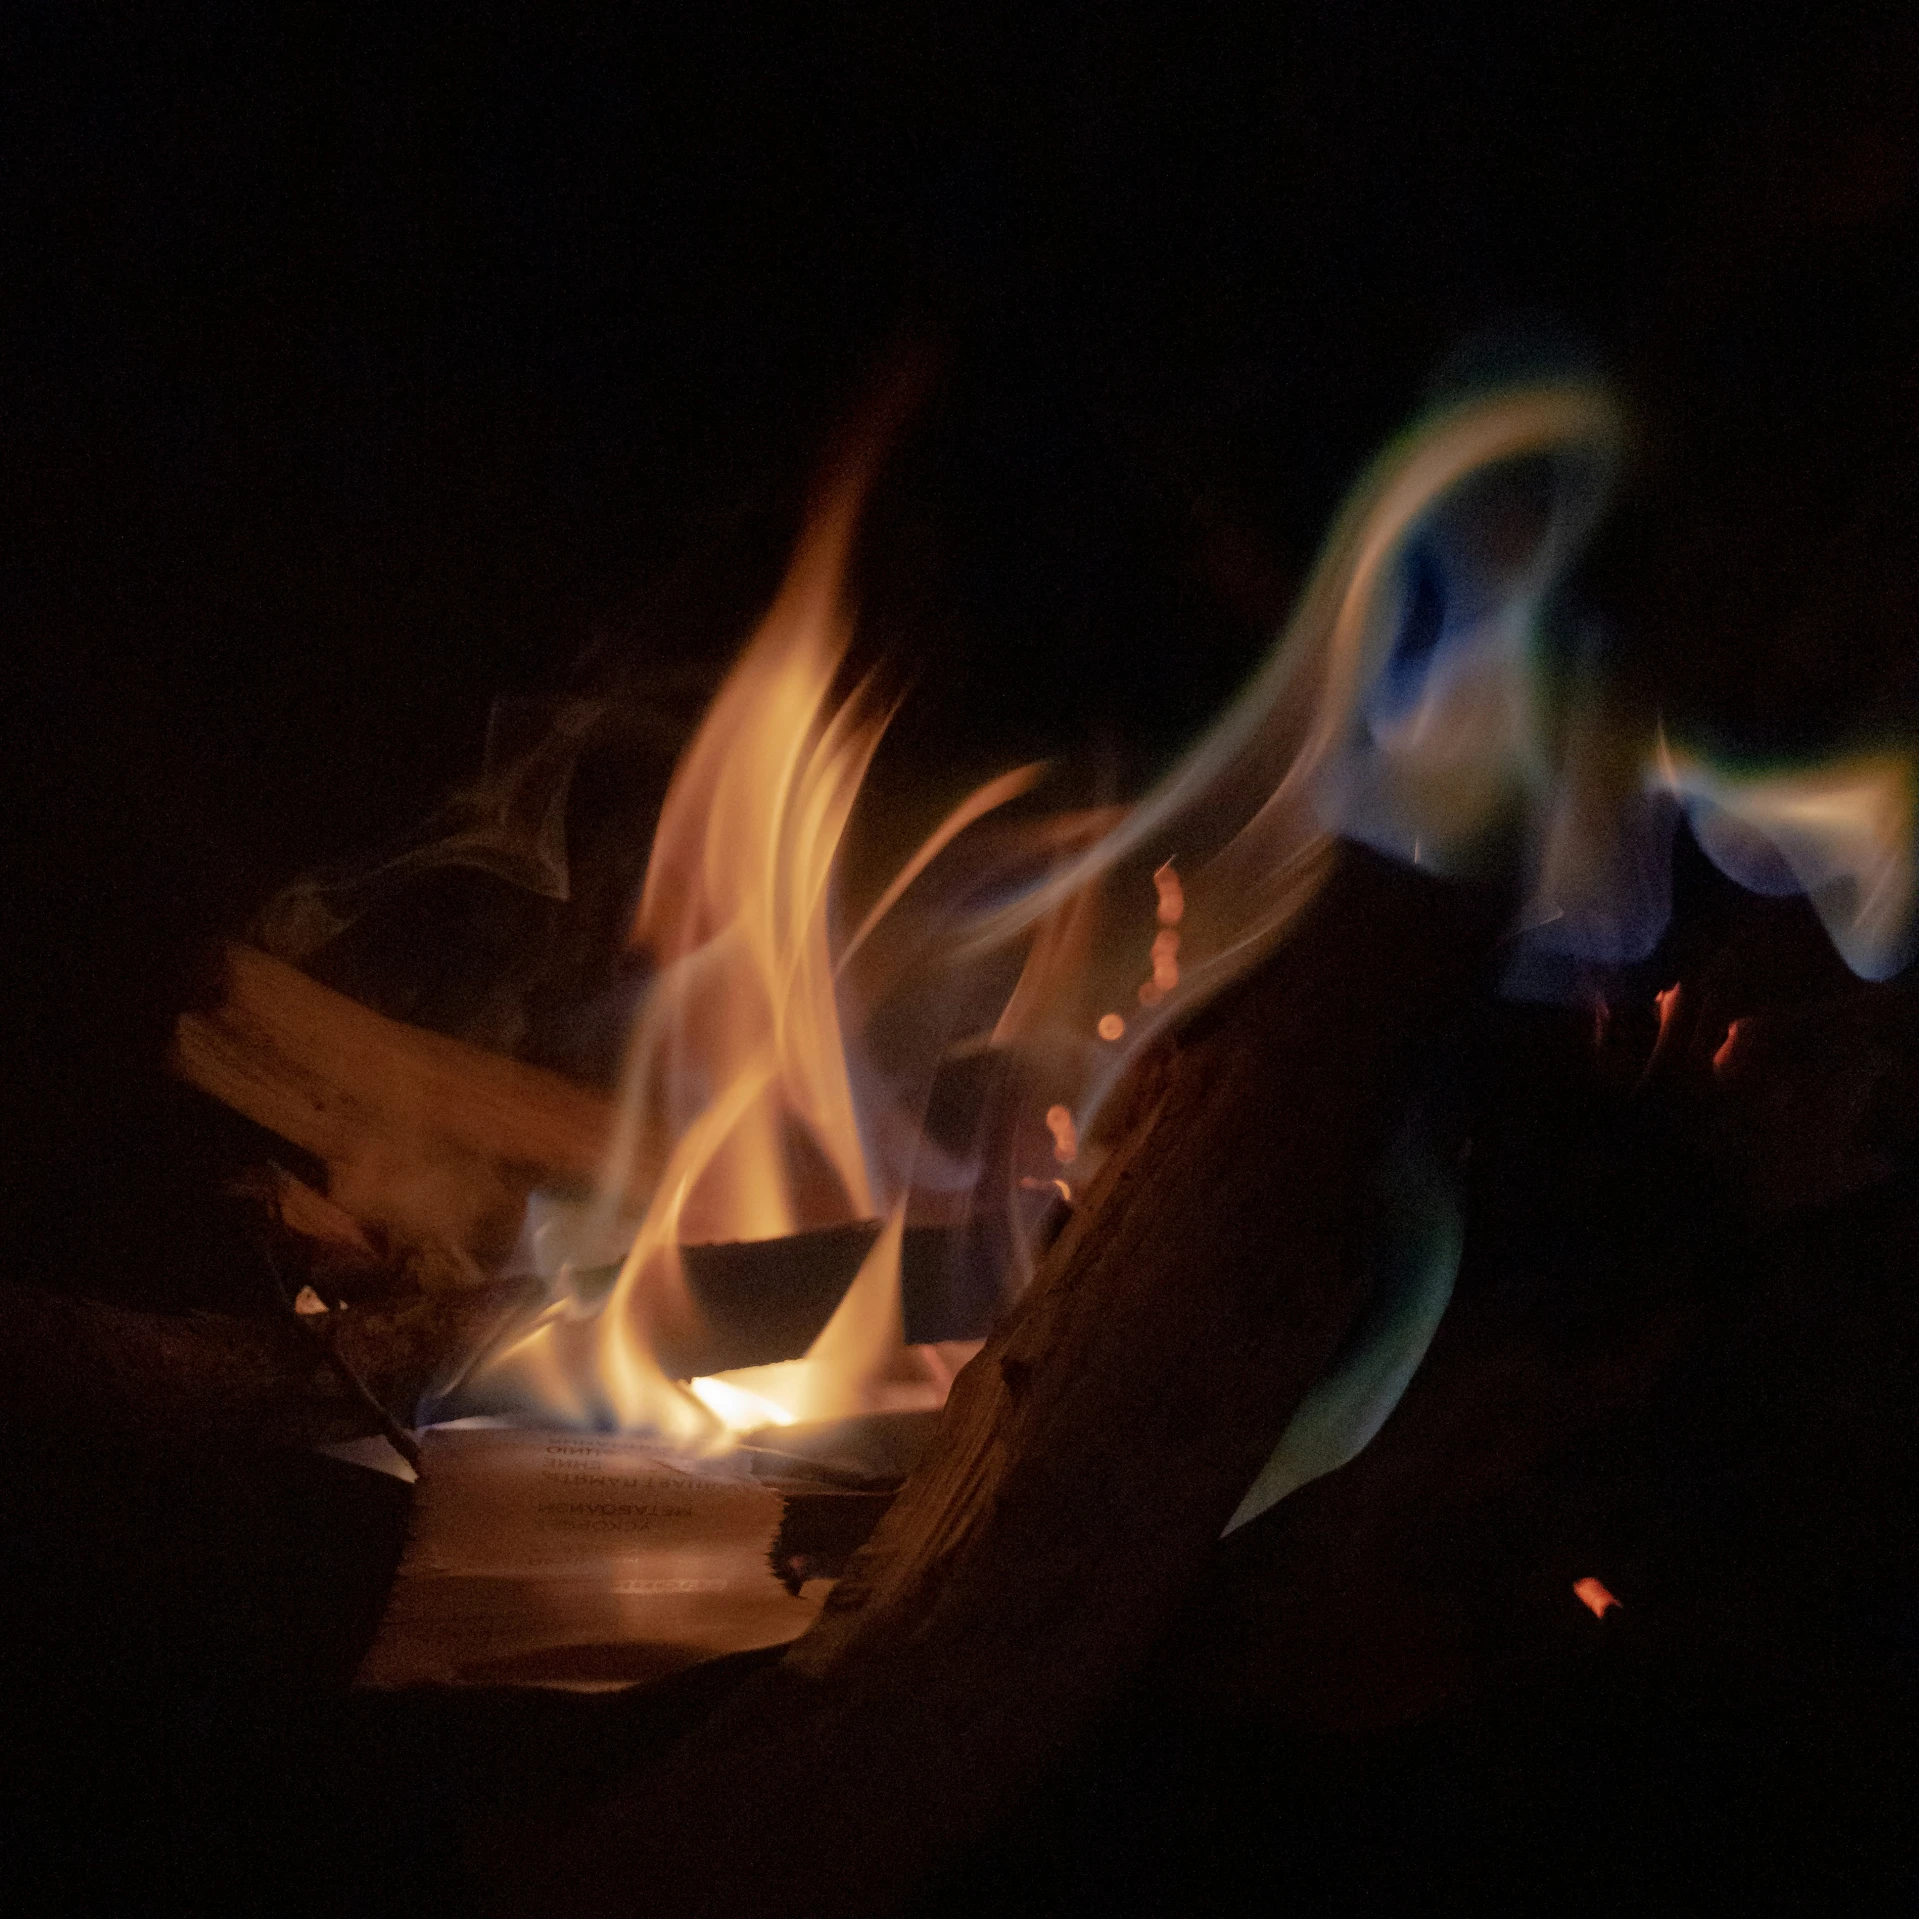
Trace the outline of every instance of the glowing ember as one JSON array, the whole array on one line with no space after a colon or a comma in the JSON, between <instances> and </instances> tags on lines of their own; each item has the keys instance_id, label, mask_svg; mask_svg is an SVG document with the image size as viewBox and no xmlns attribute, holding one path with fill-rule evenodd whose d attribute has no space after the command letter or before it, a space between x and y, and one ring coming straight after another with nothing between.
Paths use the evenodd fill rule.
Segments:
<instances>
[{"instance_id":1,"label":"glowing ember","mask_svg":"<svg viewBox=\"0 0 1919 1919\"><path fill-rule=\"evenodd\" d=\"M1055 1104L1046 1111L1045 1120L1054 1141L1054 1158L1062 1165L1070 1165L1078 1156L1078 1139L1076 1126L1068 1108L1061 1104Z\"/></svg>"},{"instance_id":2,"label":"glowing ember","mask_svg":"<svg viewBox=\"0 0 1919 1919\"><path fill-rule=\"evenodd\" d=\"M1588 1576L1574 1582L1573 1591L1580 1600L1596 1617L1603 1618L1608 1610L1619 1605L1619 1600L1595 1577Z\"/></svg>"},{"instance_id":3,"label":"glowing ember","mask_svg":"<svg viewBox=\"0 0 1919 1919\"><path fill-rule=\"evenodd\" d=\"M1183 886L1173 863L1169 860L1156 869L1152 876L1158 896L1157 917L1161 926L1170 927L1177 926L1185 914L1185 904Z\"/></svg>"},{"instance_id":4,"label":"glowing ember","mask_svg":"<svg viewBox=\"0 0 1919 1919\"><path fill-rule=\"evenodd\" d=\"M1107 1013L1099 1019L1096 1029L1101 1039L1110 1042L1115 1042L1122 1038L1126 1030L1126 1023L1123 1017L1116 1013Z\"/></svg>"},{"instance_id":5,"label":"glowing ember","mask_svg":"<svg viewBox=\"0 0 1919 1919\"><path fill-rule=\"evenodd\" d=\"M1072 1199L1072 1188L1066 1180L1058 1178L1048 1180L1024 1175L1018 1183L1021 1190L1035 1192L1052 1191L1057 1193L1063 1202L1070 1204Z\"/></svg>"},{"instance_id":6,"label":"glowing ember","mask_svg":"<svg viewBox=\"0 0 1919 1919\"><path fill-rule=\"evenodd\" d=\"M1178 954L1180 941L1178 932L1168 928L1161 931L1154 940L1152 949L1153 983L1162 995L1172 992L1179 984Z\"/></svg>"},{"instance_id":7,"label":"glowing ember","mask_svg":"<svg viewBox=\"0 0 1919 1919\"><path fill-rule=\"evenodd\" d=\"M1723 1074L1732 1069L1744 1034L1747 1029L1747 1022L1742 1019L1736 1019L1729 1024L1720 1046L1715 1050L1711 1062L1715 1073Z\"/></svg>"},{"instance_id":8,"label":"glowing ember","mask_svg":"<svg viewBox=\"0 0 1919 1919\"><path fill-rule=\"evenodd\" d=\"M1682 983L1676 983L1654 994L1658 1023L1655 1038L1639 1080L1639 1086L1643 1089L1667 1055L1677 1030L1677 1023L1683 1002Z\"/></svg>"}]
</instances>

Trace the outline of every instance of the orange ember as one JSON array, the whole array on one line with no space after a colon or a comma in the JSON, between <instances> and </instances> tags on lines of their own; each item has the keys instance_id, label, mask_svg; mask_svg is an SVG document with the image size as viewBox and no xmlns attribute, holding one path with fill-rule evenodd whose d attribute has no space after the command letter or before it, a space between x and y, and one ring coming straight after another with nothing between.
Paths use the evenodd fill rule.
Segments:
<instances>
[{"instance_id":1,"label":"orange ember","mask_svg":"<svg viewBox=\"0 0 1919 1919\"><path fill-rule=\"evenodd\" d=\"M1066 1180L1057 1178L1049 1180L1030 1176L1022 1176L1017 1183L1021 1190L1034 1192L1055 1191L1063 1202L1070 1204L1072 1200L1072 1187Z\"/></svg>"},{"instance_id":2,"label":"orange ember","mask_svg":"<svg viewBox=\"0 0 1919 1919\"><path fill-rule=\"evenodd\" d=\"M1153 982L1162 995L1173 991L1179 983L1178 955L1180 943L1179 933L1167 927L1156 936L1152 949Z\"/></svg>"},{"instance_id":3,"label":"orange ember","mask_svg":"<svg viewBox=\"0 0 1919 1919\"><path fill-rule=\"evenodd\" d=\"M1619 1605L1619 1600L1595 1577L1588 1576L1574 1582L1573 1591L1583 1604L1598 1618L1603 1618L1608 1610Z\"/></svg>"},{"instance_id":4,"label":"orange ember","mask_svg":"<svg viewBox=\"0 0 1919 1919\"><path fill-rule=\"evenodd\" d=\"M1713 1054L1712 1063L1715 1072L1723 1074L1732 1068L1748 1022L1742 1019L1736 1019L1729 1024L1722 1042Z\"/></svg>"}]
</instances>

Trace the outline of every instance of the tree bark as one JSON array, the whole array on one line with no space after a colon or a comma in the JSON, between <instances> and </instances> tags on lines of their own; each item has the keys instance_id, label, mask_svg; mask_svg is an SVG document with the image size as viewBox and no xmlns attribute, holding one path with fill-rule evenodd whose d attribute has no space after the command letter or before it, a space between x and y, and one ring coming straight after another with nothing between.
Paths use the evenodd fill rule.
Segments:
<instances>
[{"instance_id":1,"label":"tree bark","mask_svg":"<svg viewBox=\"0 0 1919 1919\"><path fill-rule=\"evenodd\" d=\"M1365 1301L1373 1174L1426 1050L1465 998L1495 926L1491 901L1348 848L1295 934L1250 980L1199 1018L1155 1068L1158 1097L1112 1158L1017 1307L958 1381L931 1453L840 1583L816 1627L665 1759L500 1876L500 1910L522 1915L857 1914L891 1910L947 1858L1015 1805L1135 1667L1308 1388L1324 1370Z\"/></svg>"}]
</instances>

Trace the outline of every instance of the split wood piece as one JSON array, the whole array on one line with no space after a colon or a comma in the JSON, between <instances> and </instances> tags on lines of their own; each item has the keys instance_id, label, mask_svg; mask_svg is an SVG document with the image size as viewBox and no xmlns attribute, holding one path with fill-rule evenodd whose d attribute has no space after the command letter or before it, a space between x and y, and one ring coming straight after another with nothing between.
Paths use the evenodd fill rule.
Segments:
<instances>
[{"instance_id":1,"label":"split wood piece","mask_svg":"<svg viewBox=\"0 0 1919 1919\"><path fill-rule=\"evenodd\" d=\"M1290 941L1249 981L1193 1024L1163 1064L1155 1108L1119 1146L1019 1306L957 1383L932 1451L838 1586L819 1622L774 1669L750 1681L667 1759L494 1879L504 1912L600 1919L626 1913L844 1915L889 1911L949 1856L1017 1805L1138 1664L1307 1389L1321 1375L1363 1304L1373 1178L1425 1048L1450 1026L1491 942L1493 903L1349 847Z\"/></svg>"},{"instance_id":2,"label":"split wood piece","mask_svg":"<svg viewBox=\"0 0 1919 1919\"><path fill-rule=\"evenodd\" d=\"M238 1197L255 1200L263 1207L272 1223L296 1242L351 1264L376 1267L381 1264L378 1251L354 1218L283 1167L271 1163L245 1171L229 1183L227 1190Z\"/></svg>"},{"instance_id":3,"label":"split wood piece","mask_svg":"<svg viewBox=\"0 0 1919 1919\"><path fill-rule=\"evenodd\" d=\"M549 1072L384 1017L255 948L227 946L223 997L211 1010L186 1012L178 1022L170 1062L177 1075L327 1164L329 1200L355 1220L384 1228L404 1244L439 1244L479 1260L510 1246L527 1192L537 1184L587 1189L598 1171L614 1125L611 1103L600 1094Z\"/></svg>"},{"instance_id":4,"label":"split wood piece","mask_svg":"<svg viewBox=\"0 0 1919 1919\"><path fill-rule=\"evenodd\" d=\"M0 1286L0 1401L17 1423L93 1427L188 1443L310 1445L382 1432L385 1422L343 1379L293 1316L258 1320L211 1313L160 1314L23 1287ZM418 1401L525 1301L519 1290L493 1288L415 1297L398 1308L360 1307L332 1313L326 1336L342 1362L387 1412L407 1421Z\"/></svg>"}]
</instances>

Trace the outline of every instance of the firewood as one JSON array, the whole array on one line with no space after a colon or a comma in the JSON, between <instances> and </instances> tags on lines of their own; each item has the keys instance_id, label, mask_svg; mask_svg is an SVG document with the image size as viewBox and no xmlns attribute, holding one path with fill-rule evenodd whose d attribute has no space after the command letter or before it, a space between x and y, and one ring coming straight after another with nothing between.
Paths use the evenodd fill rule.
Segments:
<instances>
[{"instance_id":1,"label":"firewood","mask_svg":"<svg viewBox=\"0 0 1919 1919\"><path fill-rule=\"evenodd\" d=\"M817 1626L667 1757L496 1878L503 1911L570 1915L884 1912L1025 1794L1139 1662L1307 1389L1323 1371L1363 1305L1372 1176L1425 1050L1442 1032L1479 969L1493 924L1489 901L1348 848L1294 935L1248 982L1193 1023L1164 1063L1157 1105L1116 1150L1019 1305L959 1379L930 1454L840 1582Z\"/></svg>"},{"instance_id":2,"label":"firewood","mask_svg":"<svg viewBox=\"0 0 1919 1919\"><path fill-rule=\"evenodd\" d=\"M25 1287L0 1286L0 1397L16 1423L106 1428L152 1438L193 1443L307 1445L364 1436L387 1429L380 1409L406 1423L422 1395L433 1389L522 1302L519 1290L494 1288L414 1297L394 1308L356 1307L331 1313L325 1336L340 1361L338 1368L292 1315L251 1318L211 1313L162 1314ZM347 1383L347 1375L363 1384L373 1404Z\"/></svg>"},{"instance_id":3,"label":"firewood","mask_svg":"<svg viewBox=\"0 0 1919 1919\"><path fill-rule=\"evenodd\" d=\"M228 1183L229 1193L259 1202L274 1225L291 1238L331 1257L358 1265L378 1266L380 1254L354 1218L283 1167L272 1163L249 1169Z\"/></svg>"},{"instance_id":4,"label":"firewood","mask_svg":"<svg viewBox=\"0 0 1919 1919\"><path fill-rule=\"evenodd\" d=\"M613 1129L612 1105L601 1094L553 1074L384 1017L256 949L236 944L225 949L224 995L211 1010L185 1012L178 1022L170 1062L178 1075L327 1165L329 1201L356 1221L384 1228L402 1242L437 1244L480 1262L510 1246L526 1194L536 1184L584 1189L592 1184Z\"/></svg>"}]
</instances>

